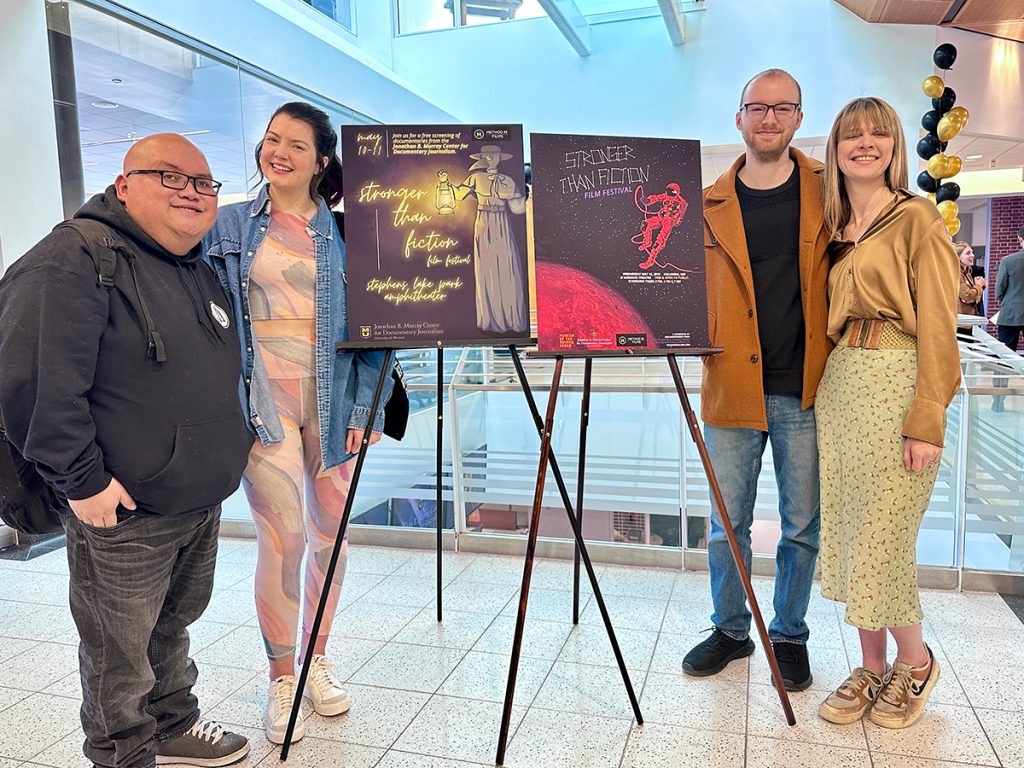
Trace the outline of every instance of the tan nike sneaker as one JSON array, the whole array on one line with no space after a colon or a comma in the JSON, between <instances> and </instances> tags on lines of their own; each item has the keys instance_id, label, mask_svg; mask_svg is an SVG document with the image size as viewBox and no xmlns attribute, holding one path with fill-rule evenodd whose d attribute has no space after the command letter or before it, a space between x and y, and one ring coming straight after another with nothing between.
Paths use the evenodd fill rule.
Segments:
<instances>
[{"instance_id":1,"label":"tan nike sneaker","mask_svg":"<svg viewBox=\"0 0 1024 768\"><path fill-rule=\"evenodd\" d=\"M886 681L865 667L856 667L852 673L819 707L819 716L829 722L842 725L854 723L862 718L864 714L877 698Z\"/></svg>"},{"instance_id":2,"label":"tan nike sneaker","mask_svg":"<svg viewBox=\"0 0 1024 768\"><path fill-rule=\"evenodd\" d=\"M929 663L920 667L913 667L898 661L894 665L890 675L870 714L871 721L882 727L893 729L901 729L911 726L920 719L926 703L940 676L940 664L934 657L928 646Z\"/></svg>"}]
</instances>

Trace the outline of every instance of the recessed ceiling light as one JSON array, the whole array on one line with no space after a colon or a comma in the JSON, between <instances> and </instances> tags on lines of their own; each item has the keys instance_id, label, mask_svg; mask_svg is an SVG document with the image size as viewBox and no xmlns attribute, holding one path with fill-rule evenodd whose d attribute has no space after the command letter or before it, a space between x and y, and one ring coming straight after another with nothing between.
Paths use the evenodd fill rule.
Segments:
<instances>
[{"instance_id":1,"label":"recessed ceiling light","mask_svg":"<svg viewBox=\"0 0 1024 768\"><path fill-rule=\"evenodd\" d=\"M983 158L983 154L975 154L971 155L967 155L965 158L966 161L974 161L979 160Z\"/></svg>"},{"instance_id":2,"label":"recessed ceiling light","mask_svg":"<svg viewBox=\"0 0 1024 768\"><path fill-rule=\"evenodd\" d=\"M120 85L124 81L120 78L111 78L111 83Z\"/></svg>"},{"instance_id":3,"label":"recessed ceiling light","mask_svg":"<svg viewBox=\"0 0 1024 768\"><path fill-rule=\"evenodd\" d=\"M108 101L95 101L91 102L91 106L95 108L100 109L110 110L118 108L120 105L116 103Z\"/></svg>"}]
</instances>

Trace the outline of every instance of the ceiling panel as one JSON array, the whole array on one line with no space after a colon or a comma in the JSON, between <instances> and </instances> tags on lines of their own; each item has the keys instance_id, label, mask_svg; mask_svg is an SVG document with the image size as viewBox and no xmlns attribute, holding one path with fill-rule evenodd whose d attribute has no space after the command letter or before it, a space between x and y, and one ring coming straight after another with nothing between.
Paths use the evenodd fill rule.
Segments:
<instances>
[{"instance_id":1,"label":"ceiling panel","mask_svg":"<svg viewBox=\"0 0 1024 768\"><path fill-rule=\"evenodd\" d=\"M1018 20L1024 18L1024 0L967 0L953 22L958 26L970 23L983 23L988 24L1013 20Z\"/></svg>"}]
</instances>

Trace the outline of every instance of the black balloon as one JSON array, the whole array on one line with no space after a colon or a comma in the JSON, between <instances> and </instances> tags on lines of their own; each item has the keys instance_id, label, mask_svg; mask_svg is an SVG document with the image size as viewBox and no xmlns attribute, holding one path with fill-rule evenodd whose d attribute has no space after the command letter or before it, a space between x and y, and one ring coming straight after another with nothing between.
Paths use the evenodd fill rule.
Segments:
<instances>
[{"instance_id":1,"label":"black balloon","mask_svg":"<svg viewBox=\"0 0 1024 768\"><path fill-rule=\"evenodd\" d=\"M926 171L922 171L917 178L917 187L926 192L936 192L938 181L934 178Z\"/></svg>"},{"instance_id":2,"label":"black balloon","mask_svg":"<svg viewBox=\"0 0 1024 768\"><path fill-rule=\"evenodd\" d=\"M953 89L946 87L941 97L931 99L933 108L940 116L945 114L954 106L956 99L956 94Z\"/></svg>"},{"instance_id":3,"label":"black balloon","mask_svg":"<svg viewBox=\"0 0 1024 768\"><path fill-rule=\"evenodd\" d=\"M941 146L937 137L931 134L919 139L916 150L919 157L925 160L929 159L936 154L941 151Z\"/></svg>"},{"instance_id":4,"label":"black balloon","mask_svg":"<svg viewBox=\"0 0 1024 768\"><path fill-rule=\"evenodd\" d=\"M959 197L961 193L959 185L954 182L946 182L937 187L936 194L936 202L951 201L956 201Z\"/></svg>"},{"instance_id":5,"label":"black balloon","mask_svg":"<svg viewBox=\"0 0 1024 768\"><path fill-rule=\"evenodd\" d=\"M933 61L938 68L945 70L951 68L955 61L957 56L957 49L952 43L943 43L936 48L933 54Z\"/></svg>"},{"instance_id":6,"label":"black balloon","mask_svg":"<svg viewBox=\"0 0 1024 768\"><path fill-rule=\"evenodd\" d=\"M930 110L922 115L921 126L930 134L936 134L938 123L940 119L939 113L935 110Z\"/></svg>"}]
</instances>

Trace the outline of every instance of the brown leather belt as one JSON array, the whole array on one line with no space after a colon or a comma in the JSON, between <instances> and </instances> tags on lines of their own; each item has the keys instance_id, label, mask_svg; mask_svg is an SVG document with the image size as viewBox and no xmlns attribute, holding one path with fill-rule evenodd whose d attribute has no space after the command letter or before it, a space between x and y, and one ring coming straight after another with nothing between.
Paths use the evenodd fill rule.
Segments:
<instances>
[{"instance_id":1,"label":"brown leather belt","mask_svg":"<svg viewBox=\"0 0 1024 768\"><path fill-rule=\"evenodd\" d=\"M914 349L917 345L916 337L903 331L891 322L879 319L858 318L848 321L839 344L843 346L867 349Z\"/></svg>"}]
</instances>

